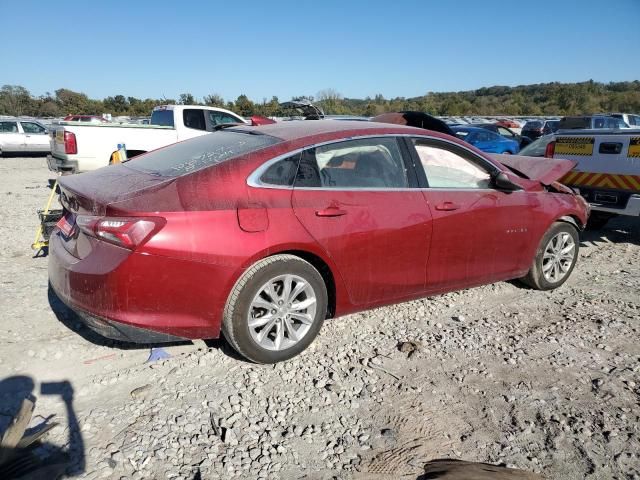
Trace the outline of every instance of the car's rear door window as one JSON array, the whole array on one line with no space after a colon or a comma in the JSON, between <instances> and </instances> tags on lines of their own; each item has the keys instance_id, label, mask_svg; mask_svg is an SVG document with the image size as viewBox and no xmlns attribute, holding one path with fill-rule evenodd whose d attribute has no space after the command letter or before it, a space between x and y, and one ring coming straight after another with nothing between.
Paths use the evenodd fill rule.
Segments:
<instances>
[{"instance_id":1,"label":"car's rear door window","mask_svg":"<svg viewBox=\"0 0 640 480\"><path fill-rule=\"evenodd\" d=\"M427 180L428 188L469 189L485 189L490 188L491 180L491 172L497 168L476 157L466 153L461 149L454 146L428 139L413 138L412 142Z\"/></svg>"},{"instance_id":2,"label":"car's rear door window","mask_svg":"<svg viewBox=\"0 0 640 480\"><path fill-rule=\"evenodd\" d=\"M289 187L293 186L297 170L298 170L298 162L301 154L299 153L278 161L269 166L260 177L260 184L264 186L282 186Z\"/></svg>"},{"instance_id":3,"label":"car's rear door window","mask_svg":"<svg viewBox=\"0 0 640 480\"><path fill-rule=\"evenodd\" d=\"M188 128L199 130L206 130L206 126L204 112L202 109L183 109L183 119L184 125Z\"/></svg>"},{"instance_id":4,"label":"car's rear door window","mask_svg":"<svg viewBox=\"0 0 640 480\"><path fill-rule=\"evenodd\" d=\"M409 186L407 170L396 137L376 137L370 138L349 140L316 147L303 152L296 179L295 188L306 187L336 189L388 189L405 188Z\"/></svg>"},{"instance_id":5,"label":"car's rear door window","mask_svg":"<svg viewBox=\"0 0 640 480\"><path fill-rule=\"evenodd\" d=\"M6 122L0 122L0 133L18 133L18 131L17 122L10 122L4 121Z\"/></svg>"}]
</instances>

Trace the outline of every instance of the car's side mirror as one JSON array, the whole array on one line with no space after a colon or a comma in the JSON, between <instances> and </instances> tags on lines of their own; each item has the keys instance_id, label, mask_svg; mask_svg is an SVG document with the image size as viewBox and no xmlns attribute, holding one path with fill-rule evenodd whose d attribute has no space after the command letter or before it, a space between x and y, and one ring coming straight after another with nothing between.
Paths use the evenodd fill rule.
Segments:
<instances>
[{"instance_id":1,"label":"car's side mirror","mask_svg":"<svg viewBox=\"0 0 640 480\"><path fill-rule=\"evenodd\" d=\"M504 191L509 191L507 192L514 191L523 190L523 187L514 182L503 172L499 172L493 176L493 184L496 189Z\"/></svg>"}]
</instances>

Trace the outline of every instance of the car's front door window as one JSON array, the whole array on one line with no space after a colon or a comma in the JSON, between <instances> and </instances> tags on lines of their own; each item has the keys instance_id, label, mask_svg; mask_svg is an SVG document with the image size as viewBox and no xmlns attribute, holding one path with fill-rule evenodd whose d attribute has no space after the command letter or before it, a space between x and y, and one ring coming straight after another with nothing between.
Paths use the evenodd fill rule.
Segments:
<instances>
[{"instance_id":1,"label":"car's front door window","mask_svg":"<svg viewBox=\"0 0 640 480\"><path fill-rule=\"evenodd\" d=\"M408 187L408 177L402 156L397 141L394 137L379 137L345 141L317 147L304 152L302 158L295 187L317 187L332 189L395 189Z\"/></svg>"},{"instance_id":2,"label":"car's front door window","mask_svg":"<svg viewBox=\"0 0 640 480\"><path fill-rule=\"evenodd\" d=\"M30 134L43 134L45 133L45 129L41 126L35 123L31 122L21 122L24 132Z\"/></svg>"},{"instance_id":3,"label":"car's front door window","mask_svg":"<svg viewBox=\"0 0 640 480\"><path fill-rule=\"evenodd\" d=\"M486 189L490 187L491 176L488 170L450 150L443 147L435 146L414 138L414 144L427 178L428 187L436 188Z\"/></svg>"},{"instance_id":4,"label":"car's front door window","mask_svg":"<svg viewBox=\"0 0 640 480\"><path fill-rule=\"evenodd\" d=\"M239 119L228 114L223 112L213 111L208 111L209 122L212 126L219 125L228 124L243 123Z\"/></svg>"}]
</instances>

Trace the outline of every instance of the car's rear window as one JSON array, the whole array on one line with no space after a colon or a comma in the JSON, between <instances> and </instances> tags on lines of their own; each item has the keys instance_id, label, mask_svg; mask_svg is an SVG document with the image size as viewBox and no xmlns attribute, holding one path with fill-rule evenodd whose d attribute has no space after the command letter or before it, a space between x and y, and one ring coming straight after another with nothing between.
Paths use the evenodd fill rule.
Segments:
<instances>
[{"instance_id":1,"label":"car's rear window","mask_svg":"<svg viewBox=\"0 0 640 480\"><path fill-rule=\"evenodd\" d=\"M154 110L151 115L150 124L153 125L174 127L174 114L173 110Z\"/></svg>"},{"instance_id":2,"label":"car's rear window","mask_svg":"<svg viewBox=\"0 0 640 480\"><path fill-rule=\"evenodd\" d=\"M559 121L558 128L559 130L570 129L584 129L591 128L591 118L587 117L565 117Z\"/></svg>"},{"instance_id":3,"label":"car's rear window","mask_svg":"<svg viewBox=\"0 0 640 480\"><path fill-rule=\"evenodd\" d=\"M542 128L543 125L541 121L530 121L526 123L523 129L527 130L532 129L537 129Z\"/></svg>"},{"instance_id":4,"label":"car's rear window","mask_svg":"<svg viewBox=\"0 0 640 480\"><path fill-rule=\"evenodd\" d=\"M268 135L251 133L247 132L226 130L215 132L182 142L171 145L132 159L126 162L127 167L145 172L168 177L176 177L199 170L266 147L279 143L281 139Z\"/></svg>"}]
</instances>

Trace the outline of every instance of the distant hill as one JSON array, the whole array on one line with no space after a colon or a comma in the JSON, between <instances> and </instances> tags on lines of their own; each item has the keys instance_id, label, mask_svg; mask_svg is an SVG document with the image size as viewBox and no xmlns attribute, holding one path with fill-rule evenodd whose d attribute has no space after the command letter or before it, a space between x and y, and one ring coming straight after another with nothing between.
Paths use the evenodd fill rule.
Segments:
<instances>
[{"instance_id":1,"label":"distant hill","mask_svg":"<svg viewBox=\"0 0 640 480\"><path fill-rule=\"evenodd\" d=\"M592 81L577 83L554 83L526 85L513 87L495 86L460 92L430 92L421 97L385 99L380 95L373 98L359 99L334 99L322 100L317 103L324 107L326 113L374 115L387 111L408 110L424 111L436 115L567 115L603 112L640 112L640 81L636 80L631 82L600 83Z\"/></svg>"},{"instance_id":2,"label":"distant hill","mask_svg":"<svg viewBox=\"0 0 640 480\"><path fill-rule=\"evenodd\" d=\"M328 114L362 115L372 116L389 111L412 110L422 111L437 115L567 115L606 112L640 112L640 81L602 83L591 81L576 83L552 83L525 85L513 87L495 86L460 92L430 92L423 96L412 98L399 97L387 99L380 95L365 99L344 98L335 89L327 89L317 93L316 98L312 96L292 97L296 99L305 98L316 102ZM100 100L88 98L85 94L62 88L39 97L34 97L23 86L5 85L0 90L0 115L62 116L69 114L93 114L110 113L114 115L149 115L154 105L175 103L188 104L203 104L227 108L245 116L255 115L275 116L283 114L278 105L280 101L277 97L255 102L241 94L235 101L226 101L219 95L214 93L199 100L190 93L181 94L179 99L139 99L131 96L117 95Z\"/></svg>"}]
</instances>

